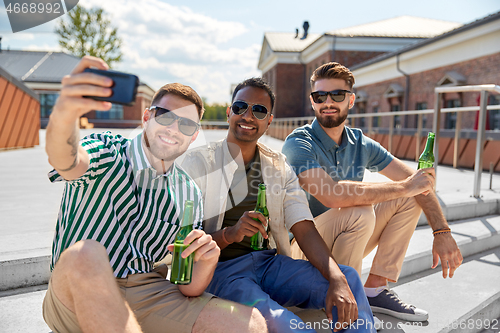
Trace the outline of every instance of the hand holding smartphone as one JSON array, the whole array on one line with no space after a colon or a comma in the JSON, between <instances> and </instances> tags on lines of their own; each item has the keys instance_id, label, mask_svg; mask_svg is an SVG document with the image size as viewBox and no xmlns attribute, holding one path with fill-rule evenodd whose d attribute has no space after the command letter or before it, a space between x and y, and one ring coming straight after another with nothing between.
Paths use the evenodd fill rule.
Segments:
<instances>
[{"instance_id":1,"label":"hand holding smartphone","mask_svg":"<svg viewBox=\"0 0 500 333\"><path fill-rule=\"evenodd\" d=\"M85 96L83 97L91 98L95 100L102 101L131 106L135 103L135 100L139 83L139 78L134 75L116 71L110 70L102 70L87 68L83 72L87 72L105 76L113 80L113 85L111 86L112 92L111 96L107 97L89 96Z\"/></svg>"}]
</instances>

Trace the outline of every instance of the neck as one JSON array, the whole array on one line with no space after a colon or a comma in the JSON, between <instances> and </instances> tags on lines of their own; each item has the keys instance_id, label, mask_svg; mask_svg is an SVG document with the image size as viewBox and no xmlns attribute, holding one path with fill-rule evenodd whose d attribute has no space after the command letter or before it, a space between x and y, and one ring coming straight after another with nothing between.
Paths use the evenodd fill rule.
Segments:
<instances>
[{"instance_id":1,"label":"neck","mask_svg":"<svg viewBox=\"0 0 500 333\"><path fill-rule=\"evenodd\" d=\"M320 125L328 136L333 140L339 145L341 144L342 138L342 134L344 130L345 124L345 122L336 127L331 128L327 128L323 127L320 123Z\"/></svg>"},{"instance_id":2,"label":"neck","mask_svg":"<svg viewBox=\"0 0 500 333\"><path fill-rule=\"evenodd\" d=\"M243 158L244 164L248 163L254 158L256 150L257 142L244 142L234 139L228 135L227 139L227 143L233 143L228 145L231 156L235 159L241 151L241 153Z\"/></svg>"},{"instance_id":3,"label":"neck","mask_svg":"<svg viewBox=\"0 0 500 333\"><path fill-rule=\"evenodd\" d=\"M165 174L169 169L172 165L174 161L170 161L159 159L153 155L148 147L147 148L146 142L143 135L141 142L143 149L144 152L148 161L151 165L157 172L161 174Z\"/></svg>"}]
</instances>

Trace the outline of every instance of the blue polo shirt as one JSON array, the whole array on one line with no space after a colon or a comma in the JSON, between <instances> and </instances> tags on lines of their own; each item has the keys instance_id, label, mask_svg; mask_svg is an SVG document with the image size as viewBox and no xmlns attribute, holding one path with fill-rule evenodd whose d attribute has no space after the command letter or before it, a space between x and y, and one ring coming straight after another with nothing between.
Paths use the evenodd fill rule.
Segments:
<instances>
[{"instance_id":1,"label":"blue polo shirt","mask_svg":"<svg viewBox=\"0 0 500 333\"><path fill-rule=\"evenodd\" d=\"M339 145L327 135L316 119L309 125L305 125L294 130L285 141L282 151L287 157L287 161L293 168L297 175L308 169L321 168L327 172L334 181L346 180L357 181L363 181L365 169L375 172L381 171L393 160L393 156L377 142L364 135L360 129L345 127L342 136L342 143ZM310 208L314 218L329 209L308 193L307 194Z\"/></svg>"}]
</instances>

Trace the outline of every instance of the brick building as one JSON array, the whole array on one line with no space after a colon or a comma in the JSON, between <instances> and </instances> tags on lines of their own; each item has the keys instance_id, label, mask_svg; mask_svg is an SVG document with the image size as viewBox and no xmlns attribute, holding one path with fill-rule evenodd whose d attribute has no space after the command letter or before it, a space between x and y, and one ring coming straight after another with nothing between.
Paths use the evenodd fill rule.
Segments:
<instances>
[{"instance_id":1,"label":"brick building","mask_svg":"<svg viewBox=\"0 0 500 333\"><path fill-rule=\"evenodd\" d=\"M2 50L0 48L0 67L37 94L40 102L40 119L42 128L46 127L48 122L48 118L57 99L61 88L61 81L64 76L69 74L80 60L78 57L61 52ZM154 92L149 86L141 82L138 91L134 106L125 106L114 104L111 110L107 112L97 112L93 111L85 115L89 122L94 124L95 127L135 127L140 125L142 116L144 109L150 105Z\"/></svg>"},{"instance_id":2,"label":"brick building","mask_svg":"<svg viewBox=\"0 0 500 333\"><path fill-rule=\"evenodd\" d=\"M430 39L419 42L350 67L356 79L355 89L358 98L353 113L365 113L430 109L434 108L434 87L449 86L490 84L500 85L500 12L499 12ZM479 106L479 91L469 93L449 93L443 95L443 107ZM417 116L395 116L394 126L401 129L417 127ZM467 112L462 114L462 129L474 129L476 121L476 112ZM441 126L445 129L455 129L457 113L447 113L442 115ZM490 110L488 119L489 129L500 130L500 110ZM374 127L389 127L389 118L379 120L373 117ZM489 104L500 104L500 95L490 94ZM432 128L432 114L424 117L424 128ZM366 127L362 119L356 119L354 127Z\"/></svg>"},{"instance_id":3,"label":"brick building","mask_svg":"<svg viewBox=\"0 0 500 333\"><path fill-rule=\"evenodd\" d=\"M273 86L277 96L276 106L274 112L276 117L297 117L313 115L309 99L310 90L309 79L314 69L327 62L336 61L350 67L421 41L429 39L461 26L462 25L458 23L406 16L402 16L386 20L327 32L323 34L309 34L306 30L301 37L298 33L280 33L270 32L265 34L260 56L258 68L262 71L262 77Z\"/></svg>"}]
</instances>

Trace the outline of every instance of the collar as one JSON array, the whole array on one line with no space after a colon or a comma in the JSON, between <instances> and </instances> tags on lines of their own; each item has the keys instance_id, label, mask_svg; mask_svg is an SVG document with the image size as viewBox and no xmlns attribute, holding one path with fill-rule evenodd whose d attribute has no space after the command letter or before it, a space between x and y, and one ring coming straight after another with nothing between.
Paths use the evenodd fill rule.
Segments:
<instances>
[{"instance_id":1,"label":"collar","mask_svg":"<svg viewBox=\"0 0 500 333\"><path fill-rule=\"evenodd\" d=\"M326 150L330 150L334 148L336 149L340 148L341 149L345 149L348 143L352 145L354 144L354 139L353 134L350 128L344 125L344 129L342 133L342 142L340 146L332 139L328 135L324 130L319 123L315 117L312 123L311 127L312 127L314 133L322 143Z\"/></svg>"}]
</instances>

